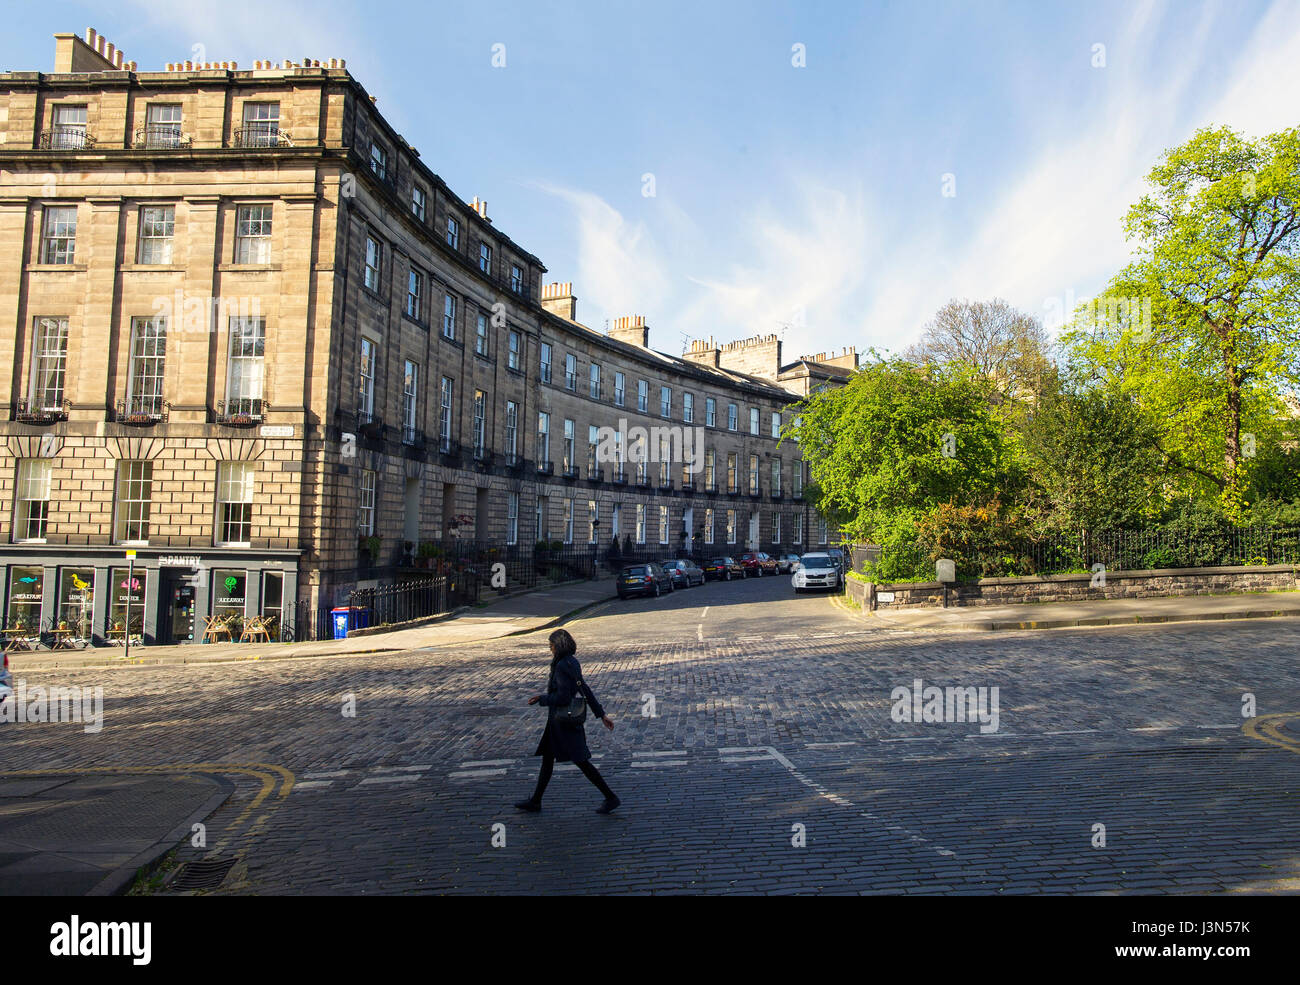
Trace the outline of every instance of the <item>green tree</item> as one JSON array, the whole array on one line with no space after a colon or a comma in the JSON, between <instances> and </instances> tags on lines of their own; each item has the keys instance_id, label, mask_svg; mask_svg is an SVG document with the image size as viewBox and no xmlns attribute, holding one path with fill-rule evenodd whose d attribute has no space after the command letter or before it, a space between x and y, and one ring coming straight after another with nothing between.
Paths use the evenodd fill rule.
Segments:
<instances>
[{"instance_id":1,"label":"green tree","mask_svg":"<svg viewBox=\"0 0 1300 985\"><path fill-rule=\"evenodd\" d=\"M1198 382L1212 386L1199 402L1191 398L1182 403L1193 418L1211 406L1222 441L1216 468L1189 460L1183 464L1207 473L1218 490L1225 514L1236 519L1243 511L1246 483L1243 465L1243 423L1251 390L1266 392L1300 383L1300 127L1283 131L1252 142L1228 128L1199 130L1186 144L1167 152L1148 177L1152 190L1129 211L1124 228L1136 245L1136 259L1112 282L1107 298L1120 301L1118 321L1146 348L1155 325L1167 346L1152 354L1167 367L1178 360Z\"/></svg>"},{"instance_id":2,"label":"green tree","mask_svg":"<svg viewBox=\"0 0 1300 985\"><path fill-rule=\"evenodd\" d=\"M985 502L1015 482L1013 451L990 402L994 395L993 384L963 366L914 365L902 360L875 360L866 364L845 386L812 395L801 407L792 431L809 466L810 483L806 492L818 510L838 524L852 540L872 540L899 515L923 512L941 503L971 504Z\"/></svg>"},{"instance_id":3,"label":"green tree","mask_svg":"<svg viewBox=\"0 0 1300 985\"><path fill-rule=\"evenodd\" d=\"M1079 379L1059 378L1045 384L1036 403L1025 414L1019 430L1027 471L1034 477L1033 497L1043 525L1076 532L1139 525L1158 519L1165 505L1161 492L1169 471L1167 457L1159 450L1159 427L1134 396L1108 384L1086 386Z\"/></svg>"}]
</instances>

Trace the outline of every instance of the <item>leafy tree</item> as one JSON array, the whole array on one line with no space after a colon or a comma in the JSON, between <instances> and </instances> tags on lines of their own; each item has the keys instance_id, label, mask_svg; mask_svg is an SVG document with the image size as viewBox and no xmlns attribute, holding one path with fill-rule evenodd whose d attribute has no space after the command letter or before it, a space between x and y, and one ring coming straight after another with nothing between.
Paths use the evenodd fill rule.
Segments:
<instances>
[{"instance_id":1,"label":"leafy tree","mask_svg":"<svg viewBox=\"0 0 1300 985\"><path fill-rule=\"evenodd\" d=\"M1052 378L1033 407L1026 412L1018 434L1026 457L1025 466L1034 479L1034 498L1047 526L1067 530L1084 531L1140 525L1158 518L1164 506L1161 490L1168 473L1167 457L1159 450L1159 429L1149 413L1131 395L1115 387L1104 385L1085 386L1077 379Z\"/></svg>"},{"instance_id":2,"label":"leafy tree","mask_svg":"<svg viewBox=\"0 0 1300 985\"><path fill-rule=\"evenodd\" d=\"M1129 306L1127 330L1148 346L1146 324L1157 325L1166 344L1155 355L1168 367L1177 361L1204 385L1214 380L1202 403L1192 399L1181 405L1194 416L1204 415L1211 404L1222 441L1217 468L1190 461L1184 464L1210 474L1228 517L1240 517L1244 505L1243 422L1252 388L1266 392L1300 383L1300 177L1300 127L1283 131L1253 142L1227 128L1199 130L1186 144L1167 152L1147 178L1153 190L1132 207L1124 224L1129 238L1136 241L1137 257L1116 279L1107 294L1112 298L1130 298L1142 304ZM1134 319L1135 306L1143 315Z\"/></svg>"},{"instance_id":3,"label":"leafy tree","mask_svg":"<svg viewBox=\"0 0 1300 985\"><path fill-rule=\"evenodd\" d=\"M994 384L1000 396L1027 396L1035 392L1049 366L1047 338L1040 321L1014 308L1001 299L995 298L989 301L949 300L935 315L918 342L907 351L906 358L912 362L943 364L955 363L967 366Z\"/></svg>"},{"instance_id":4,"label":"leafy tree","mask_svg":"<svg viewBox=\"0 0 1300 985\"><path fill-rule=\"evenodd\" d=\"M839 525L851 540L872 540L898 513L923 512L941 503L969 504L986 501L1015 482L1013 451L990 404L993 385L966 368L955 366L919 366L900 360L875 360L856 373L845 386L815 394L804 403L792 430L809 465L810 484L805 492L819 511Z\"/></svg>"}]
</instances>

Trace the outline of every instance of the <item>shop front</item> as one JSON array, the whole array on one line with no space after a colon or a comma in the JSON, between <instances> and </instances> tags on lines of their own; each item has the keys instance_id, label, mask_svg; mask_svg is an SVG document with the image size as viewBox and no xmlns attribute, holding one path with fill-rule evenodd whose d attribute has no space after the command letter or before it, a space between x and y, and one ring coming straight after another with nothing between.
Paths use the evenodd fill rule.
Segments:
<instances>
[{"instance_id":1,"label":"shop front","mask_svg":"<svg viewBox=\"0 0 1300 985\"><path fill-rule=\"evenodd\" d=\"M8 555L0 555L0 583L4 592L3 628L6 639L23 639L29 645L122 645L129 635L132 645L201 643L214 622L225 628L220 639L278 640L293 633L299 557L297 552L213 551L180 555L140 547L130 560L123 549L80 548L56 551L15 546Z\"/></svg>"}]
</instances>

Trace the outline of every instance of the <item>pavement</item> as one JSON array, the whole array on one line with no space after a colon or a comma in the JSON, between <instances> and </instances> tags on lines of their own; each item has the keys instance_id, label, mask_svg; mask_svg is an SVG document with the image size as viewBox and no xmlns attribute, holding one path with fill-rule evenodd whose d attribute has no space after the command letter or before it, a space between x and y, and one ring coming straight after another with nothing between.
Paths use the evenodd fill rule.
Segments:
<instances>
[{"instance_id":1,"label":"pavement","mask_svg":"<svg viewBox=\"0 0 1300 985\"><path fill-rule=\"evenodd\" d=\"M0 891L3 895L45 896L118 895L127 891L140 873L147 871L225 802L235 786L218 778L196 774L157 775L150 772L135 773L110 769L83 773L73 769L6 773L0 780Z\"/></svg>"},{"instance_id":2,"label":"pavement","mask_svg":"<svg viewBox=\"0 0 1300 985\"><path fill-rule=\"evenodd\" d=\"M993 631L1050 629L1211 620L1284 617L1300 617L1300 592L1292 591L1215 596L1207 595L1164 598L1145 598L1039 603L999 606L879 608L874 612L863 611L864 621L888 628L921 632L940 631Z\"/></svg>"},{"instance_id":3,"label":"pavement","mask_svg":"<svg viewBox=\"0 0 1300 985\"><path fill-rule=\"evenodd\" d=\"M132 666L259 661L309 657L338 657L449 646L485 641L551 627L585 608L617 596L613 577L558 585L552 588L502 598L456 611L450 618L410 628L351 636L345 639L286 643L219 643L134 647L129 662ZM128 662L121 647L100 647L81 650L41 650L10 653L10 667L15 672L59 669L125 666Z\"/></svg>"}]
</instances>

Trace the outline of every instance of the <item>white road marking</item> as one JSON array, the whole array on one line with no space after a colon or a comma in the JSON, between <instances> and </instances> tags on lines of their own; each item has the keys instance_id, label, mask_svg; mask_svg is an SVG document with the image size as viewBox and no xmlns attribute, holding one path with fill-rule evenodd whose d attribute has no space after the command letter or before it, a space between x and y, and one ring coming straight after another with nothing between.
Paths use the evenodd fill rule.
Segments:
<instances>
[{"instance_id":1,"label":"white road marking","mask_svg":"<svg viewBox=\"0 0 1300 985\"><path fill-rule=\"evenodd\" d=\"M741 763L761 761L772 761L772 757L766 754L754 756L740 756L729 758L721 758L719 762L726 763Z\"/></svg>"},{"instance_id":2,"label":"white road marking","mask_svg":"<svg viewBox=\"0 0 1300 985\"><path fill-rule=\"evenodd\" d=\"M402 766L387 766L375 767L375 771L380 772L414 772L425 771L432 768L432 764L424 765Z\"/></svg>"},{"instance_id":3,"label":"white road marking","mask_svg":"<svg viewBox=\"0 0 1300 985\"><path fill-rule=\"evenodd\" d=\"M504 768L490 769L463 771L458 771L448 774L449 779L464 779L504 775L508 771Z\"/></svg>"},{"instance_id":4,"label":"white road marking","mask_svg":"<svg viewBox=\"0 0 1300 985\"><path fill-rule=\"evenodd\" d=\"M1100 730L1092 729L1082 729L1080 730L1069 730L1053 731L1042 733L1044 735L1071 735L1096 733Z\"/></svg>"},{"instance_id":5,"label":"white road marking","mask_svg":"<svg viewBox=\"0 0 1300 985\"><path fill-rule=\"evenodd\" d=\"M394 775L371 777L362 780L357 786L413 782L423 778L416 775L407 774L405 775Z\"/></svg>"},{"instance_id":6,"label":"white road marking","mask_svg":"<svg viewBox=\"0 0 1300 985\"><path fill-rule=\"evenodd\" d=\"M339 770L337 771L325 771L307 772L302 774L303 779L330 778L345 777L351 774L352 770Z\"/></svg>"},{"instance_id":7,"label":"white road marking","mask_svg":"<svg viewBox=\"0 0 1300 985\"><path fill-rule=\"evenodd\" d=\"M943 738L942 736L926 736L924 737L903 737L882 739L879 741L886 742L911 741L937 741Z\"/></svg>"},{"instance_id":8,"label":"white road marking","mask_svg":"<svg viewBox=\"0 0 1300 985\"><path fill-rule=\"evenodd\" d=\"M331 780L311 780L301 781L294 783L293 791L317 789L323 787L331 787L335 781Z\"/></svg>"},{"instance_id":9,"label":"white road marking","mask_svg":"<svg viewBox=\"0 0 1300 985\"><path fill-rule=\"evenodd\" d=\"M1227 730L1236 730L1240 727L1237 725L1198 725L1197 728L1202 729Z\"/></svg>"},{"instance_id":10,"label":"white road marking","mask_svg":"<svg viewBox=\"0 0 1300 985\"><path fill-rule=\"evenodd\" d=\"M634 760L630 765L635 768L647 768L671 766L687 766L687 760L671 760L659 759L657 760Z\"/></svg>"},{"instance_id":11,"label":"white road marking","mask_svg":"<svg viewBox=\"0 0 1300 985\"><path fill-rule=\"evenodd\" d=\"M793 763L773 747L727 747L718 749L719 755L743 754L761 750L788 770L794 778L820 795L835 804L857 810L860 816L885 825L888 830L907 835L911 841L928 845L933 851L942 856L955 856L955 852L899 825L890 824L884 819L870 811L859 808L850 801L842 797L800 772Z\"/></svg>"},{"instance_id":12,"label":"white road marking","mask_svg":"<svg viewBox=\"0 0 1300 985\"><path fill-rule=\"evenodd\" d=\"M709 610L710 606L705 606L701 613L699 618L702 620L706 617Z\"/></svg>"},{"instance_id":13,"label":"white road marking","mask_svg":"<svg viewBox=\"0 0 1300 985\"><path fill-rule=\"evenodd\" d=\"M472 761L459 764L462 769L468 769L480 767L489 767L508 766L516 761L513 759L496 759L494 760Z\"/></svg>"},{"instance_id":14,"label":"white road marking","mask_svg":"<svg viewBox=\"0 0 1300 985\"><path fill-rule=\"evenodd\" d=\"M805 746L810 749L832 748L855 745L858 744L854 741L839 741L835 742L809 743Z\"/></svg>"},{"instance_id":15,"label":"white road marking","mask_svg":"<svg viewBox=\"0 0 1300 985\"><path fill-rule=\"evenodd\" d=\"M996 738L1012 737L1021 738L1032 738L1041 737L1040 735L996 732L988 733L974 733L965 735L965 739Z\"/></svg>"},{"instance_id":16,"label":"white road marking","mask_svg":"<svg viewBox=\"0 0 1300 985\"><path fill-rule=\"evenodd\" d=\"M688 755L685 750L673 750L669 751L635 751L631 753L634 758L645 757L682 757Z\"/></svg>"},{"instance_id":17,"label":"white road marking","mask_svg":"<svg viewBox=\"0 0 1300 985\"><path fill-rule=\"evenodd\" d=\"M1180 726L1147 726L1145 727L1132 727L1125 730L1130 731L1139 732L1152 731L1169 731L1178 729Z\"/></svg>"},{"instance_id":18,"label":"white road marking","mask_svg":"<svg viewBox=\"0 0 1300 985\"><path fill-rule=\"evenodd\" d=\"M702 643L704 640L702 624L697 625L697 640Z\"/></svg>"}]
</instances>

